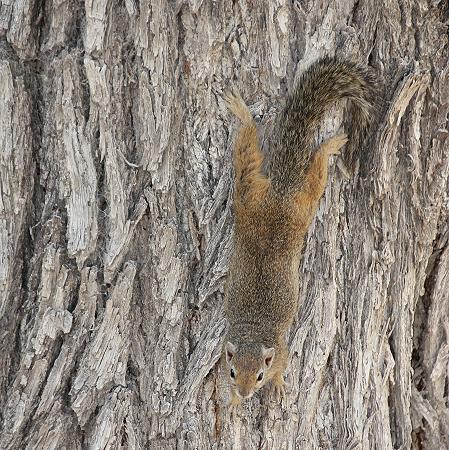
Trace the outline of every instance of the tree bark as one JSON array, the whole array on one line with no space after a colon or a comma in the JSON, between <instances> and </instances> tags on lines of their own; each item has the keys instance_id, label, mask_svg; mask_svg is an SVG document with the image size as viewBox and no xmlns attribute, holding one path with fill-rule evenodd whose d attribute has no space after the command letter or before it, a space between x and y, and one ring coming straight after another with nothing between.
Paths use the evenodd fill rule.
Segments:
<instances>
[{"instance_id":1,"label":"tree bark","mask_svg":"<svg viewBox=\"0 0 449 450\"><path fill-rule=\"evenodd\" d=\"M448 5L439 0L232 1L84 0L2 0L0 12L0 86L4 97L0 103L0 449L440 449L449 447L449 195L448 108L449 88ZM290 360L286 375L291 388L281 405L264 389L232 415L228 407L228 376L219 360L226 324L223 315L223 291L233 234L231 151L237 123L227 111L221 95L232 85L239 89L260 125L261 138L269 154L270 123L303 71L324 54L346 57L374 66L383 87L378 126L366 149L359 173L348 179L335 161L331 167L328 186L306 241L300 273L300 309L289 334ZM333 134L343 125L344 111L339 104L328 117L316 137L321 140Z\"/></svg>"}]
</instances>

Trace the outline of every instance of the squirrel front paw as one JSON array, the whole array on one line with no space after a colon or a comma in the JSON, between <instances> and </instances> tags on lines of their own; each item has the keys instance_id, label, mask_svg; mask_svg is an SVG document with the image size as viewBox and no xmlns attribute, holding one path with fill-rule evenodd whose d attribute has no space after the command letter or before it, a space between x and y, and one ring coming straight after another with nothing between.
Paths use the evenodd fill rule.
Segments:
<instances>
[{"instance_id":1,"label":"squirrel front paw","mask_svg":"<svg viewBox=\"0 0 449 450\"><path fill-rule=\"evenodd\" d=\"M231 397L229 405L232 409L241 404L241 398L237 396L237 395L233 389L231 392Z\"/></svg>"},{"instance_id":2,"label":"squirrel front paw","mask_svg":"<svg viewBox=\"0 0 449 450\"><path fill-rule=\"evenodd\" d=\"M229 412L231 415L232 416L236 414L239 406L241 405L241 400L232 389L231 394L231 398L227 406L228 406Z\"/></svg>"},{"instance_id":3,"label":"squirrel front paw","mask_svg":"<svg viewBox=\"0 0 449 450\"><path fill-rule=\"evenodd\" d=\"M283 374L278 374L272 379L271 392L274 394L276 401L280 402L286 395L286 389L287 387L288 389L289 385L285 380L284 381Z\"/></svg>"}]
</instances>

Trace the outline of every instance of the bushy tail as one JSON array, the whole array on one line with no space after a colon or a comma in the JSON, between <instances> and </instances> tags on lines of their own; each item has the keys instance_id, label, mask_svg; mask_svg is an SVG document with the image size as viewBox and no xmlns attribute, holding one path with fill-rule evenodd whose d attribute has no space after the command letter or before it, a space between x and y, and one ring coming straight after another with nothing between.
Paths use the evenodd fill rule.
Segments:
<instances>
[{"instance_id":1,"label":"bushy tail","mask_svg":"<svg viewBox=\"0 0 449 450\"><path fill-rule=\"evenodd\" d=\"M275 192L284 195L290 192L300 189L310 164L312 153L315 147L314 139L317 127L322 120L329 107L339 100L346 99L350 100L349 145L344 151L347 163L352 167L357 153L363 143L366 132L373 119L377 94L376 79L369 69L352 62L328 58L324 58L317 62L304 73L293 94L287 100L286 106L279 116L275 125L275 138L272 142L274 146L269 170L273 188Z\"/></svg>"}]
</instances>

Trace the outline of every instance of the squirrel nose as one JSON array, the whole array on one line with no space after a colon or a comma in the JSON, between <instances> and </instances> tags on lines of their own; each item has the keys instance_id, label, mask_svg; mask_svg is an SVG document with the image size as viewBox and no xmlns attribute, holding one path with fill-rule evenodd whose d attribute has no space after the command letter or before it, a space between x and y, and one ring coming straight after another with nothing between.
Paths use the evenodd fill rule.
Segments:
<instances>
[{"instance_id":1,"label":"squirrel nose","mask_svg":"<svg viewBox=\"0 0 449 450\"><path fill-rule=\"evenodd\" d=\"M251 397L252 395L252 391L251 393L249 389L242 389L244 390L239 390L239 394L242 399L247 399Z\"/></svg>"}]
</instances>

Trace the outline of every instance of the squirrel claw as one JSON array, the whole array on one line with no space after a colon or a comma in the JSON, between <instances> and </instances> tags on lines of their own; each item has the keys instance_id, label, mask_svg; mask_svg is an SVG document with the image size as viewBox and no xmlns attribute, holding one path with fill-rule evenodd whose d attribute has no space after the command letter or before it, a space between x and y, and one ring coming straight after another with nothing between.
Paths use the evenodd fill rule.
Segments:
<instances>
[{"instance_id":1,"label":"squirrel claw","mask_svg":"<svg viewBox=\"0 0 449 450\"><path fill-rule=\"evenodd\" d=\"M320 147L320 151L329 156L330 155L340 155L340 148L347 143L348 139L346 134L339 134L341 135L337 135L330 139L324 142Z\"/></svg>"},{"instance_id":2,"label":"squirrel claw","mask_svg":"<svg viewBox=\"0 0 449 450\"><path fill-rule=\"evenodd\" d=\"M340 149L348 142L348 138L346 134L343 133L335 136L328 141L328 146L327 148L328 154L339 155L340 155Z\"/></svg>"},{"instance_id":3,"label":"squirrel claw","mask_svg":"<svg viewBox=\"0 0 449 450\"><path fill-rule=\"evenodd\" d=\"M278 402L280 402L285 396L285 387L283 386L275 386L274 389L275 397Z\"/></svg>"},{"instance_id":4,"label":"squirrel claw","mask_svg":"<svg viewBox=\"0 0 449 450\"><path fill-rule=\"evenodd\" d=\"M275 396L276 400L276 401L280 402L286 395L286 390L290 385L286 382L282 379L278 381L278 380L274 381L272 385L272 389L271 389Z\"/></svg>"},{"instance_id":5,"label":"squirrel claw","mask_svg":"<svg viewBox=\"0 0 449 450\"><path fill-rule=\"evenodd\" d=\"M241 399L234 393L236 392L232 392L230 402L228 406L231 413L235 412L237 408L241 403Z\"/></svg>"},{"instance_id":6,"label":"squirrel claw","mask_svg":"<svg viewBox=\"0 0 449 450\"><path fill-rule=\"evenodd\" d=\"M240 107L243 102L243 101L240 94L237 90L233 88L225 92L224 96L223 97L226 103L228 108L233 112Z\"/></svg>"},{"instance_id":7,"label":"squirrel claw","mask_svg":"<svg viewBox=\"0 0 449 450\"><path fill-rule=\"evenodd\" d=\"M224 98L226 102L228 109L244 123L251 123L253 119L249 110L247 106L243 100L239 92L235 87L225 93Z\"/></svg>"},{"instance_id":8,"label":"squirrel claw","mask_svg":"<svg viewBox=\"0 0 449 450\"><path fill-rule=\"evenodd\" d=\"M237 410L237 407L238 405L231 403L229 405L229 412L232 417L236 412Z\"/></svg>"}]
</instances>

